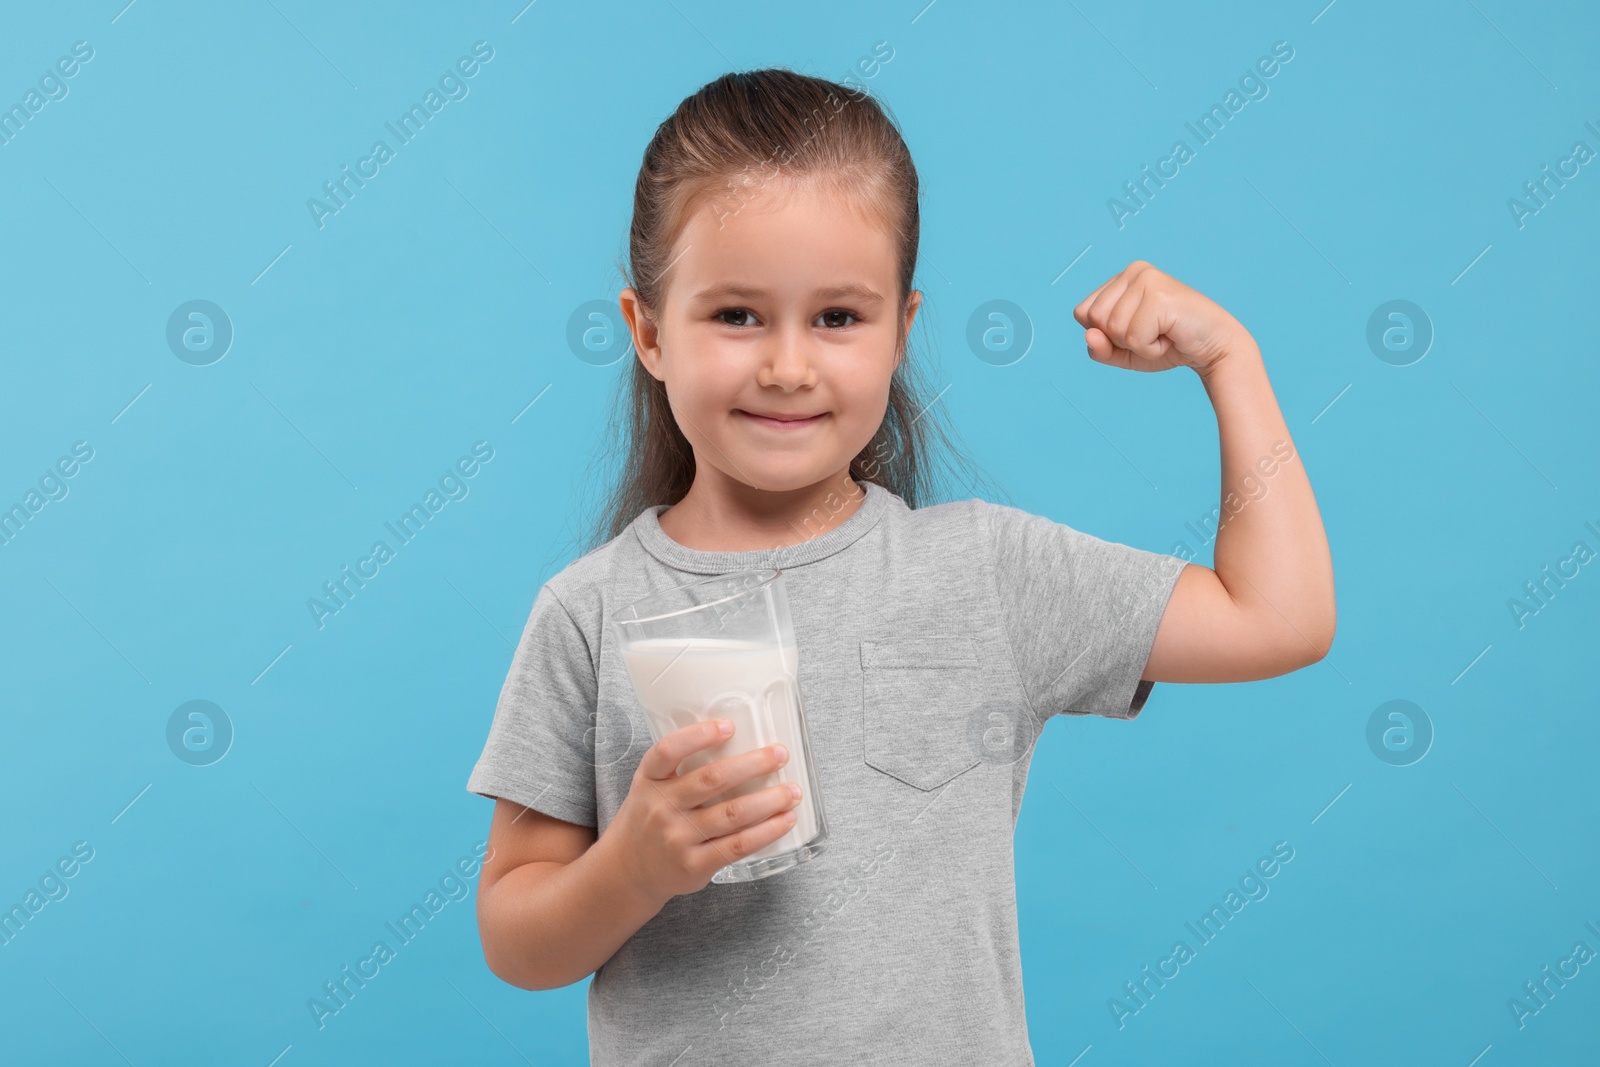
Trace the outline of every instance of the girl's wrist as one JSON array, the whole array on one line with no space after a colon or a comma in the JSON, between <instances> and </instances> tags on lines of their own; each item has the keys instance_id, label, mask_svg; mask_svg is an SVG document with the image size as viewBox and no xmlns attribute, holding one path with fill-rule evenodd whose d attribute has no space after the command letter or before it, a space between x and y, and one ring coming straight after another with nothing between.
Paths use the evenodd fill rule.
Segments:
<instances>
[{"instance_id":1,"label":"girl's wrist","mask_svg":"<svg viewBox=\"0 0 1600 1067\"><path fill-rule=\"evenodd\" d=\"M651 917L658 912L670 901L671 897L662 898L646 889L636 878L637 867L619 846L622 839L608 827L607 832L601 834L580 859L595 868L601 884L615 895L618 904L631 912L646 913Z\"/></svg>"},{"instance_id":2,"label":"girl's wrist","mask_svg":"<svg viewBox=\"0 0 1600 1067\"><path fill-rule=\"evenodd\" d=\"M1264 362L1259 348L1250 336L1246 334L1225 346L1221 353L1203 369L1195 368L1197 374L1209 394L1220 388L1228 388L1228 383L1241 379L1252 378L1264 372Z\"/></svg>"}]
</instances>

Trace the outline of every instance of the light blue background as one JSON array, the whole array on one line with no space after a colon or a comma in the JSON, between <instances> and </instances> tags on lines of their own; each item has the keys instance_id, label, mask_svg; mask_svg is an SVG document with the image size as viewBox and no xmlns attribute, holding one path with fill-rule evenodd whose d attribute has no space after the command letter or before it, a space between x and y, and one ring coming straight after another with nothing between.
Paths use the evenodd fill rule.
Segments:
<instances>
[{"instance_id":1,"label":"light blue background","mask_svg":"<svg viewBox=\"0 0 1600 1067\"><path fill-rule=\"evenodd\" d=\"M16 902L80 839L95 856L0 954L8 1061L96 1064L585 1063L584 984L534 995L501 983L483 966L471 896L448 907L320 1031L305 1004L485 837L492 804L463 790L535 590L571 558L574 517L623 362L596 368L567 347L567 316L584 301L616 298L636 167L650 134L681 98L724 71L778 64L840 80L881 40L895 53L869 82L902 122L926 189L917 348L971 454L1018 505L1111 539L1169 552L1218 501L1216 421L1193 374L1134 375L1090 362L1071 307L1131 259L1146 259L1226 306L1256 336L1329 530L1339 591L1339 637L1325 661L1287 677L1230 687L1160 684L1137 723L1059 719L1040 743L1017 836L1018 895L1032 1042L1040 1063L1553 1064L1591 1062L1600 1032L1600 964L1590 964L1519 1031L1506 1002L1600 924L1594 643L1600 570L1588 566L1519 630L1506 603L1598 526L1594 306L1600 165L1590 164L1520 229L1506 202L1581 139L1600 150L1596 9L1577 3L976 4L955 0L748 7L729 3L352 5L114 1L14 7L0 36L0 103L16 102L79 39L95 56L1 152L5 388L0 391L0 503L9 508L80 439L95 455L0 553L5 675L0 903ZM457 500L320 631L304 605L480 439L496 452ZM1106 1004L1279 840L1296 850L1270 887L1119 1031ZM321 230L305 205L479 39L495 58ZM1120 230L1105 203L1169 146L1279 40L1295 54L1217 138ZM193 298L220 304L237 332L227 356L204 368L179 361L164 341L168 315ZM967 349L967 316L991 298L1019 304L1036 334L1025 359L997 368ZM236 730L224 760L190 767L167 748L167 718L192 698L220 704ZM1392 298L1420 304L1437 334L1421 362L1394 367L1366 346L1368 316ZM1391 767L1367 747L1367 719L1392 698L1417 702L1437 733L1421 762Z\"/></svg>"}]
</instances>

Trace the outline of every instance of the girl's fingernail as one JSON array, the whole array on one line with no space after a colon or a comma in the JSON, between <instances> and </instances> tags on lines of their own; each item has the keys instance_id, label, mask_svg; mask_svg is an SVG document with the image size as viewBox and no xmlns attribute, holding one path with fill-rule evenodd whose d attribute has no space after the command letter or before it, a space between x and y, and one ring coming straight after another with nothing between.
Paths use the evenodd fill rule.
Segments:
<instances>
[{"instance_id":1,"label":"girl's fingernail","mask_svg":"<svg viewBox=\"0 0 1600 1067\"><path fill-rule=\"evenodd\" d=\"M797 817L795 811L789 811L784 813L784 821L789 824L794 823Z\"/></svg>"},{"instance_id":2,"label":"girl's fingernail","mask_svg":"<svg viewBox=\"0 0 1600 1067\"><path fill-rule=\"evenodd\" d=\"M718 728L720 733L724 735L731 735L734 730L734 725L730 720L719 720Z\"/></svg>"},{"instance_id":3,"label":"girl's fingernail","mask_svg":"<svg viewBox=\"0 0 1600 1067\"><path fill-rule=\"evenodd\" d=\"M774 753L779 763L786 762L788 755L786 748L780 744L774 745Z\"/></svg>"},{"instance_id":4,"label":"girl's fingernail","mask_svg":"<svg viewBox=\"0 0 1600 1067\"><path fill-rule=\"evenodd\" d=\"M787 786L787 790L790 796L795 799L799 799L801 795L801 788L796 784L790 782Z\"/></svg>"}]
</instances>

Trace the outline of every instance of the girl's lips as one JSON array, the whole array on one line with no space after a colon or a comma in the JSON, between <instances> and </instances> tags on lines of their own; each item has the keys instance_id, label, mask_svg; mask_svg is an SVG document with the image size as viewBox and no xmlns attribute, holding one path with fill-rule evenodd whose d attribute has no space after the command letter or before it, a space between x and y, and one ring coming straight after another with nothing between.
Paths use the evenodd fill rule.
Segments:
<instances>
[{"instance_id":1,"label":"girl's lips","mask_svg":"<svg viewBox=\"0 0 1600 1067\"><path fill-rule=\"evenodd\" d=\"M804 419L785 420L771 418L736 409L737 413L755 424L765 426L780 431L793 431L819 423L827 414L826 412Z\"/></svg>"}]
</instances>

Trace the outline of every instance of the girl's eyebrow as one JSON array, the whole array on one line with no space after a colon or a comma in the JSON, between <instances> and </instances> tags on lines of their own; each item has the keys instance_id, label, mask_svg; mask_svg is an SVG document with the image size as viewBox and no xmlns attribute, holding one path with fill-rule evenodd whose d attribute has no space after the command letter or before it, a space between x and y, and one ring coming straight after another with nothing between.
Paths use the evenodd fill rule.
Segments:
<instances>
[{"instance_id":1,"label":"girl's eyebrow","mask_svg":"<svg viewBox=\"0 0 1600 1067\"><path fill-rule=\"evenodd\" d=\"M736 283L730 282L710 286L696 293L693 299L700 301L726 298L763 299L771 295L768 291ZM852 298L867 302L882 302L882 296L871 287L854 283L816 289L813 296L818 299L831 300Z\"/></svg>"}]
</instances>

